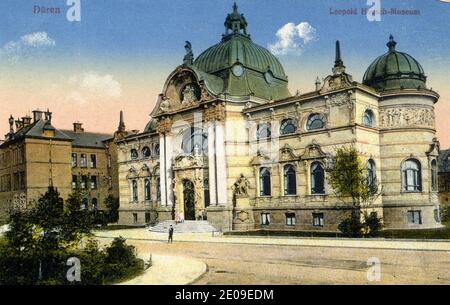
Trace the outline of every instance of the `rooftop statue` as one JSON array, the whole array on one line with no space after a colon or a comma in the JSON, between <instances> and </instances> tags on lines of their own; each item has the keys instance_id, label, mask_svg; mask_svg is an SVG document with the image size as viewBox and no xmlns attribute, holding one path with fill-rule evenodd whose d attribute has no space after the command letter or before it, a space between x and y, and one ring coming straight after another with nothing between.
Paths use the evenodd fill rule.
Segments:
<instances>
[{"instance_id":1,"label":"rooftop statue","mask_svg":"<svg viewBox=\"0 0 450 305\"><path fill-rule=\"evenodd\" d=\"M192 65L194 61L194 57L192 49L192 44L188 41L187 40L185 46L186 54L183 59L183 63L186 65Z\"/></svg>"}]
</instances>

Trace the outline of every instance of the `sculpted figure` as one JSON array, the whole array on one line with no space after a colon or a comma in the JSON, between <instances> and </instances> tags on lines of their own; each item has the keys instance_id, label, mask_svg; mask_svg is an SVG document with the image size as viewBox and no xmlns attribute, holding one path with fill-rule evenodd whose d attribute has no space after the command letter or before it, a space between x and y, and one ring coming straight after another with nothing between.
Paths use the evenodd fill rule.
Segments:
<instances>
[{"instance_id":1,"label":"sculpted figure","mask_svg":"<svg viewBox=\"0 0 450 305\"><path fill-rule=\"evenodd\" d=\"M250 183L249 182L247 178L242 174L241 174L239 179L235 182L233 186L234 194L237 195L243 195L247 196Z\"/></svg>"}]
</instances>

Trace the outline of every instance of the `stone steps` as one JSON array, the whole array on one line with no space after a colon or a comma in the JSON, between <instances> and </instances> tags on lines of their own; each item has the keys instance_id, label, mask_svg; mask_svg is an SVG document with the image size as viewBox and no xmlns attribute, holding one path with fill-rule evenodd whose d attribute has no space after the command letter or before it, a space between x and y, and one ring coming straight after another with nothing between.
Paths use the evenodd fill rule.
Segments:
<instances>
[{"instance_id":1,"label":"stone steps","mask_svg":"<svg viewBox=\"0 0 450 305\"><path fill-rule=\"evenodd\" d=\"M176 221L168 220L160 222L154 226L150 226L148 229L152 232L167 233L169 229L170 225L172 225L175 233L207 233L217 231L208 221L185 221L182 223L175 224Z\"/></svg>"}]
</instances>

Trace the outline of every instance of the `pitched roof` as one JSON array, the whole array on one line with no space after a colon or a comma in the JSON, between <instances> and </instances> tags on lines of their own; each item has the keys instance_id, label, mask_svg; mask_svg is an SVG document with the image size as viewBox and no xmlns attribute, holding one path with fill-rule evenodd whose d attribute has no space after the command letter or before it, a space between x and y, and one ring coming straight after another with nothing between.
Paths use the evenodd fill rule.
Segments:
<instances>
[{"instance_id":1,"label":"pitched roof","mask_svg":"<svg viewBox=\"0 0 450 305\"><path fill-rule=\"evenodd\" d=\"M75 132L71 130L63 130L61 131L73 140L72 145L72 146L77 147L82 147L103 148L104 146L104 141L108 140L108 139L112 138L112 135L108 134L88 132Z\"/></svg>"}]
</instances>

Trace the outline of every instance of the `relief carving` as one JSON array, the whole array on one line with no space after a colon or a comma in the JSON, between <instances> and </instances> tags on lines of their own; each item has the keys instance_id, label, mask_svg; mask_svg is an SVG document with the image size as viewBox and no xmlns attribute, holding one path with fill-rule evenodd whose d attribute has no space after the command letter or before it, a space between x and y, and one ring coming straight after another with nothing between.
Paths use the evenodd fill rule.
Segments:
<instances>
[{"instance_id":1,"label":"relief carving","mask_svg":"<svg viewBox=\"0 0 450 305\"><path fill-rule=\"evenodd\" d=\"M396 108L384 109L380 110L380 117L381 127L385 127L389 128L394 127L409 127L418 126L435 127L435 115L433 109L429 109L421 107L404 107L402 108Z\"/></svg>"}]
</instances>

